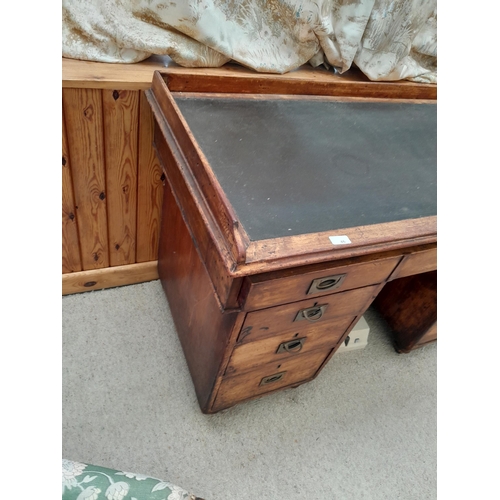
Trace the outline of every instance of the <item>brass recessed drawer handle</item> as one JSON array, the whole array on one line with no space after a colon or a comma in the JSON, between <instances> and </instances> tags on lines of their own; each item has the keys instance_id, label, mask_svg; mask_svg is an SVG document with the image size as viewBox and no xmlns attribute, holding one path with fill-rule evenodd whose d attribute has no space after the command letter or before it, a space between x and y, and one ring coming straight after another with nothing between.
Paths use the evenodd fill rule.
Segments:
<instances>
[{"instance_id":1,"label":"brass recessed drawer handle","mask_svg":"<svg viewBox=\"0 0 500 500\"><path fill-rule=\"evenodd\" d=\"M286 372L281 372L273 375L267 376L262 379L259 385L262 386L276 382L282 379Z\"/></svg>"},{"instance_id":2,"label":"brass recessed drawer handle","mask_svg":"<svg viewBox=\"0 0 500 500\"><path fill-rule=\"evenodd\" d=\"M301 351L304 343L306 339L306 337L298 339L294 339L290 341L281 343L278 348L276 352L277 353L287 352L290 353L297 353Z\"/></svg>"},{"instance_id":3,"label":"brass recessed drawer handle","mask_svg":"<svg viewBox=\"0 0 500 500\"><path fill-rule=\"evenodd\" d=\"M338 288L343 282L347 274L340 274L336 275L320 278L313 280L307 292L307 295L318 293L328 290L329 291Z\"/></svg>"},{"instance_id":4,"label":"brass recessed drawer handle","mask_svg":"<svg viewBox=\"0 0 500 500\"><path fill-rule=\"evenodd\" d=\"M307 320L311 322L317 321L321 319L328 305L327 303L323 305L316 305L312 307L303 309L298 312L294 320L295 321Z\"/></svg>"}]
</instances>

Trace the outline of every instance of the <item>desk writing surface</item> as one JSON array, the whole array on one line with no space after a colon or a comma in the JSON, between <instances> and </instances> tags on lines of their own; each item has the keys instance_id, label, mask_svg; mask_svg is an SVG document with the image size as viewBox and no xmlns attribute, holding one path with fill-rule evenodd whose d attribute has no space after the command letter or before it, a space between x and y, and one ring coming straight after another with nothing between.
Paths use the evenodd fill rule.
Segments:
<instances>
[{"instance_id":1,"label":"desk writing surface","mask_svg":"<svg viewBox=\"0 0 500 500\"><path fill-rule=\"evenodd\" d=\"M176 102L245 230L252 241L432 216L437 214L436 173L436 105L427 103L345 102L326 100L305 100L187 97L177 95Z\"/></svg>"}]
</instances>

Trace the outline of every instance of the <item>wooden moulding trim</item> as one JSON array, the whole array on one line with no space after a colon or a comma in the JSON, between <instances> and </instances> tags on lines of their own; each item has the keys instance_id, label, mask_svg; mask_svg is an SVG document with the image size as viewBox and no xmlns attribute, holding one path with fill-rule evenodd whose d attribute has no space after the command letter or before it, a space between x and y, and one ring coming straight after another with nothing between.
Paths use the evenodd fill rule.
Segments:
<instances>
[{"instance_id":1,"label":"wooden moulding trim","mask_svg":"<svg viewBox=\"0 0 500 500\"><path fill-rule=\"evenodd\" d=\"M158 270L158 260L147 262L106 268L65 274L62 275L62 295L78 293L140 283L159 279Z\"/></svg>"},{"instance_id":2,"label":"wooden moulding trim","mask_svg":"<svg viewBox=\"0 0 500 500\"><path fill-rule=\"evenodd\" d=\"M330 261L360 256L375 252L382 252L413 247L437 242L437 216L432 216L419 219L413 219L330 231L251 242L247 250L247 257L245 265L240 267L234 274L255 274L259 272L281 269L299 264L304 265L326 261ZM329 239L330 236L344 236L348 236L352 244L334 246Z\"/></svg>"},{"instance_id":3,"label":"wooden moulding trim","mask_svg":"<svg viewBox=\"0 0 500 500\"><path fill-rule=\"evenodd\" d=\"M184 175L178 163L177 157L180 153L175 147L175 140L164 130L161 123L155 127L155 150L162 163L165 175L167 180L165 189L172 189L172 193L183 220L193 240L201 259L205 264L207 271L212 278L212 282L219 300L221 310L226 305L230 294L236 305L236 292L231 293L231 288L238 280L231 280L228 270L234 268L236 264L229 252L218 228L208 212L201 205L203 200L193 195L192 177L188 171ZM153 95L151 102L151 106L154 112L158 112Z\"/></svg>"},{"instance_id":4,"label":"wooden moulding trim","mask_svg":"<svg viewBox=\"0 0 500 500\"><path fill-rule=\"evenodd\" d=\"M169 183L172 187L174 195L189 228L205 260L211 255L211 244L221 259L226 270L230 271L236 266L236 262L228 248L219 228L203 197L199 191L199 187L189 169L185 158L174 136L159 107L153 91L146 91L146 95L156 121L157 127L155 133L162 137L154 140L158 158L164 163L163 168ZM199 213L200 217L192 216Z\"/></svg>"},{"instance_id":5,"label":"wooden moulding trim","mask_svg":"<svg viewBox=\"0 0 500 500\"><path fill-rule=\"evenodd\" d=\"M76 60L62 57L62 88L69 88L105 89L116 90L145 90L151 87L152 78L155 70L165 69L166 62L161 59L141 62L132 64L122 63L107 63L90 61Z\"/></svg>"},{"instance_id":6,"label":"wooden moulding trim","mask_svg":"<svg viewBox=\"0 0 500 500\"><path fill-rule=\"evenodd\" d=\"M246 232L239 221L232 206L227 198L201 149L177 105L166 84L159 72L155 72L153 79L152 92L167 124L171 130L180 149L183 153L183 157L188 164L201 193L225 237L230 243L230 249L235 261L239 263L244 262L246 249L250 241Z\"/></svg>"},{"instance_id":7,"label":"wooden moulding trim","mask_svg":"<svg viewBox=\"0 0 500 500\"><path fill-rule=\"evenodd\" d=\"M310 95L301 95L297 94L293 95L279 94L254 94L250 93L244 94L240 94L225 92L170 92L173 98L180 98L205 99L209 98L216 99L247 100L260 101L258 100L273 101L279 100L286 101L329 102L349 102L390 103L427 104L437 104L437 100L431 99L420 99L418 100L406 98L390 98L342 96Z\"/></svg>"},{"instance_id":8,"label":"wooden moulding trim","mask_svg":"<svg viewBox=\"0 0 500 500\"><path fill-rule=\"evenodd\" d=\"M251 73L237 73L186 75L179 72L171 71L167 68L160 71L164 78L168 80L169 91L182 92L226 92L260 94L294 94L334 96L375 97L384 98L437 99L437 86L432 84L420 84L409 82L380 82L344 79L340 78L324 78L320 79L310 78L296 78L289 74L282 75Z\"/></svg>"}]
</instances>

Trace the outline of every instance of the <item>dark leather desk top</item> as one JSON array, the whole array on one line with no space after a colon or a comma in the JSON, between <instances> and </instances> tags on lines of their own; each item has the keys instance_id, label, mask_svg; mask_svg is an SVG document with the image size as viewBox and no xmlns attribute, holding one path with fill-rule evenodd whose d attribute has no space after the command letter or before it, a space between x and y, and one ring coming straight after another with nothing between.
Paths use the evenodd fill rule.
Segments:
<instances>
[{"instance_id":1,"label":"dark leather desk top","mask_svg":"<svg viewBox=\"0 0 500 500\"><path fill-rule=\"evenodd\" d=\"M431 216L437 214L436 165L437 142L436 105L427 103L339 102L328 100L264 100L212 98L187 98L176 96L176 102L247 233L252 241Z\"/></svg>"}]
</instances>

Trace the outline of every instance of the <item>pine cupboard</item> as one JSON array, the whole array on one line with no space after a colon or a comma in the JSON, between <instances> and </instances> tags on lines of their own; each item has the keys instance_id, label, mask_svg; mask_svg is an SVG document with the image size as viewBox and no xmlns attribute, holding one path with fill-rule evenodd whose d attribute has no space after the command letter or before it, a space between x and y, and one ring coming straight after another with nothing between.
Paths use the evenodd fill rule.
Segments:
<instances>
[{"instance_id":1,"label":"pine cupboard","mask_svg":"<svg viewBox=\"0 0 500 500\"><path fill-rule=\"evenodd\" d=\"M63 59L62 110L62 294L68 294L136 283L158 279L157 258L163 186L162 171L153 148L153 117L144 92L151 84L153 71L164 67L160 60L136 65L119 65Z\"/></svg>"}]
</instances>

